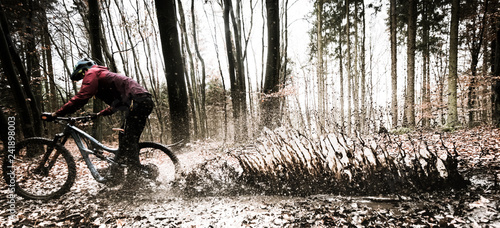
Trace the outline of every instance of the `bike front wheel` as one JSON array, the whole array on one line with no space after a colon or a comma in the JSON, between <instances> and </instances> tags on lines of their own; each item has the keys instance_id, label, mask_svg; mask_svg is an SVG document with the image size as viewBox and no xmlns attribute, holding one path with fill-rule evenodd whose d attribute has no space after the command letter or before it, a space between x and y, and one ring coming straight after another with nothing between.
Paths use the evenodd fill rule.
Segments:
<instances>
[{"instance_id":1,"label":"bike front wheel","mask_svg":"<svg viewBox=\"0 0 500 228\"><path fill-rule=\"evenodd\" d=\"M161 144L152 142L142 142L138 144L140 149L139 156L141 164L153 170L155 179L161 183L166 183L174 180L176 173L179 169L179 161L175 154L165 146Z\"/></svg>"},{"instance_id":2,"label":"bike front wheel","mask_svg":"<svg viewBox=\"0 0 500 228\"><path fill-rule=\"evenodd\" d=\"M57 198L68 192L74 183L76 175L76 168L74 160L72 156L68 150L62 146L48 139L35 137L27 139L17 144L14 153L9 153L4 157L3 164L3 170L4 178L10 188L18 195L26 199L45 200ZM43 165L42 163L44 156L48 156Z\"/></svg>"}]
</instances>

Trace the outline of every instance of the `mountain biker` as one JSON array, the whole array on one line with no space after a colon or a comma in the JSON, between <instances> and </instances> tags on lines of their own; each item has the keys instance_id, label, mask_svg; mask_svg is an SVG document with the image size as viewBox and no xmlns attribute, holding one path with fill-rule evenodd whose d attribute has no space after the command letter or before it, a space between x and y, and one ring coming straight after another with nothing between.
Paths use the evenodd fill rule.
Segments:
<instances>
[{"instance_id":1,"label":"mountain biker","mask_svg":"<svg viewBox=\"0 0 500 228\"><path fill-rule=\"evenodd\" d=\"M110 115L118 111L124 111L126 114L125 121L122 127L124 130L124 134L120 134L119 141L119 151L114 159L121 164L126 164L133 169L131 173L136 173L142 168L146 168L140 165L138 143L145 126L146 121L154 106L150 93L138 83L129 77L109 71L106 67L97 65L95 62L87 58L83 58L77 62L70 77L74 81L83 80L80 91L57 111L52 113L52 117L62 116L73 113L84 106L90 98L97 97L110 106L96 114L96 117ZM133 174L130 178L134 178Z\"/></svg>"}]
</instances>

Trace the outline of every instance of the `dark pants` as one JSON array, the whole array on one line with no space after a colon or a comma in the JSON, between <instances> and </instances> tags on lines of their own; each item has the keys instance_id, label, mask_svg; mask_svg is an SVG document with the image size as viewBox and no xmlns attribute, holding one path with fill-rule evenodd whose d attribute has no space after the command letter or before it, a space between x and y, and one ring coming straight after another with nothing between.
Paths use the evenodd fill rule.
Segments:
<instances>
[{"instance_id":1,"label":"dark pants","mask_svg":"<svg viewBox=\"0 0 500 228\"><path fill-rule=\"evenodd\" d=\"M139 153L139 148L138 146L140 137L144 129L147 120L149 115L154 107L154 104L149 94L145 94L143 95L139 95L134 98L132 104L126 114L125 121L123 125L124 133L120 134L119 141L119 153L117 156L116 160L120 162L124 162L130 165L140 166Z\"/></svg>"}]
</instances>

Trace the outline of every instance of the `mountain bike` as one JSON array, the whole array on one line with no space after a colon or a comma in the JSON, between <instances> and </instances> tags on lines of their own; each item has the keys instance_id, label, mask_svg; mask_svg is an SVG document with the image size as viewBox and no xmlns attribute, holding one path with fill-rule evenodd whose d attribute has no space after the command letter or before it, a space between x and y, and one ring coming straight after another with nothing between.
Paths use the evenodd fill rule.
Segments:
<instances>
[{"instance_id":1,"label":"mountain bike","mask_svg":"<svg viewBox=\"0 0 500 228\"><path fill-rule=\"evenodd\" d=\"M123 163L114 160L115 155L119 152L118 148L107 147L84 131L76 126L80 124L86 124L96 118L94 115L75 117L56 117L51 120L48 113L44 113L41 120L52 121L65 126L63 132L55 135L53 139L38 137L28 138L16 144L14 153L8 153L3 159L3 172L4 178L8 185L13 187L16 194L26 199L45 200L57 198L68 192L74 183L77 173L75 159L65 144L69 138L73 139L90 173L97 182L116 186L125 178L107 178L103 170L119 170L122 175L130 168ZM153 142L139 142L139 155L142 166L149 168L144 170L146 178L152 179L158 183L163 183L173 179L179 166L178 158L167 146ZM119 169L109 169L113 167ZM121 131L123 129L114 129Z\"/></svg>"}]
</instances>

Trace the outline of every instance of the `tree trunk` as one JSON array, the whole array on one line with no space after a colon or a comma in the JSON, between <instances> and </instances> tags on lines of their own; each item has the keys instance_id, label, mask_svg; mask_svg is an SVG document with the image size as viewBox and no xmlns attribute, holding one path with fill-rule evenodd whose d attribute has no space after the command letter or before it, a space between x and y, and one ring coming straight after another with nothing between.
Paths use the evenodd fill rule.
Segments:
<instances>
[{"instance_id":1,"label":"tree trunk","mask_svg":"<svg viewBox=\"0 0 500 228\"><path fill-rule=\"evenodd\" d=\"M2 3L0 1L0 24L1 22L0 31L0 49L5 51L0 52L0 58L2 66L8 82L13 94L15 101L16 112L19 114L22 131L25 137L31 137L35 136L34 126L30 115L30 111L26 101L27 99L23 92L23 88L22 87L16 76L17 74L13 62L18 68L18 73L26 75L23 67L19 68L20 58L15 49L9 33L7 21L4 12ZM28 87L24 91L31 92L31 90L28 83Z\"/></svg>"},{"instance_id":2,"label":"tree trunk","mask_svg":"<svg viewBox=\"0 0 500 228\"><path fill-rule=\"evenodd\" d=\"M157 13L162 49L165 65L165 73L167 82L169 103L170 107L171 125L172 139L174 143L181 140L185 143L189 142L190 138L190 128L188 112L188 100L186 90L183 67L178 37L177 26L175 0L156 0L155 2Z\"/></svg>"},{"instance_id":3,"label":"tree trunk","mask_svg":"<svg viewBox=\"0 0 500 228\"><path fill-rule=\"evenodd\" d=\"M89 7L88 16L89 30L91 50L93 60L99 64L103 64L102 50L100 41L101 41L100 17L99 4L98 0L89 0L88 3ZM102 140L102 122L100 118L97 118L92 127L92 133L94 137L98 140ZM93 99L93 112L97 113L103 109L103 103L101 100Z\"/></svg>"},{"instance_id":4,"label":"tree trunk","mask_svg":"<svg viewBox=\"0 0 500 228\"><path fill-rule=\"evenodd\" d=\"M474 124L475 120L475 115L476 111L473 110L477 108L478 99L477 94L478 87L477 74L477 68L479 61L479 56L482 46L484 35L484 31L486 26L486 18L488 7L488 1L484 1L484 11L482 20L479 22L479 16L473 16L472 21L474 29L471 29L469 44L471 56L471 64L470 68L471 72L471 80L468 87L468 100L467 104L468 112L468 123L471 128ZM475 27L479 27L479 31L476 30ZM479 3L478 5L478 11L480 10ZM476 23L480 23L479 25Z\"/></svg>"},{"instance_id":5,"label":"tree trunk","mask_svg":"<svg viewBox=\"0 0 500 228\"><path fill-rule=\"evenodd\" d=\"M397 82L397 23L396 0L390 0L390 29L391 51L391 76L392 98L391 106L392 118L392 127L397 129L398 123L398 115Z\"/></svg>"},{"instance_id":6,"label":"tree trunk","mask_svg":"<svg viewBox=\"0 0 500 228\"><path fill-rule=\"evenodd\" d=\"M235 58L234 49L232 40L231 36L230 23L230 13L232 9L232 0L224 0L224 7L223 11L224 27L225 39L227 55L228 59L228 63L230 82L231 97L233 109L233 116L235 128L235 139L239 140L241 136L241 118L240 120L241 110L239 85L236 77L237 73Z\"/></svg>"},{"instance_id":7,"label":"tree trunk","mask_svg":"<svg viewBox=\"0 0 500 228\"><path fill-rule=\"evenodd\" d=\"M127 63L126 58L124 55L124 51L120 49L122 45L120 45L119 40L115 31L115 27L114 26L110 26L110 32L109 32L115 42L115 45L117 49L118 55L119 53L120 58L125 65ZM113 18L110 11L111 6L110 5L110 1L103 1L104 4L108 4L103 7L103 8L107 9L105 10L106 20L107 20L109 24L113 24ZM127 67L123 67L123 71L125 75L130 75ZM116 0L115 2L115 6L117 4ZM117 6L118 9L121 9L119 8L121 7ZM109 56L112 57L112 56L113 55Z\"/></svg>"},{"instance_id":8,"label":"tree trunk","mask_svg":"<svg viewBox=\"0 0 500 228\"><path fill-rule=\"evenodd\" d=\"M16 111L20 117L20 121L23 133L25 137L31 137L35 136L33 125L30 114L30 111L26 102L26 98L23 92L23 90L16 76L17 75L13 65L13 61L11 56L11 52L13 48L9 46L13 43L7 41L11 39L6 26L6 20L1 1L0 3L0 18L2 21L2 26L0 26L0 49L5 51L0 52L0 58L2 66L14 98L15 102ZM17 55L16 53L12 53L13 55Z\"/></svg>"},{"instance_id":9,"label":"tree trunk","mask_svg":"<svg viewBox=\"0 0 500 228\"><path fill-rule=\"evenodd\" d=\"M358 52L359 48L358 27L359 27L358 23L359 19L358 14L358 2L353 0L354 8L354 20L353 18L354 23L353 28L354 26L354 64L353 68L354 73L354 77L352 78L353 82L353 106L354 114L353 114L355 119L354 123L355 129L353 130L360 131L360 117L359 113L360 111L359 106L360 108L360 102L359 91L361 86L359 82L360 77L359 72L359 54Z\"/></svg>"},{"instance_id":10,"label":"tree trunk","mask_svg":"<svg viewBox=\"0 0 500 228\"><path fill-rule=\"evenodd\" d=\"M339 23L339 27L338 38L339 40L338 44L339 60L339 72L340 82L339 80L340 86L340 125L343 129L345 126L344 107L344 85L343 66L343 60L342 43L342 39L343 35L341 31L341 26Z\"/></svg>"},{"instance_id":11,"label":"tree trunk","mask_svg":"<svg viewBox=\"0 0 500 228\"><path fill-rule=\"evenodd\" d=\"M495 126L500 127L500 79L496 78L493 82L492 91L492 121ZM500 78L500 22L496 22L496 39L492 42L493 46L492 61L492 67L493 75Z\"/></svg>"},{"instance_id":12,"label":"tree trunk","mask_svg":"<svg viewBox=\"0 0 500 228\"><path fill-rule=\"evenodd\" d=\"M452 0L451 14L450 33L449 65L448 88L448 95L449 93L448 102L448 112L447 125L452 128L458 124L457 101L457 77L458 79L457 71L458 49L458 34L459 20L458 16L459 10L459 0Z\"/></svg>"},{"instance_id":13,"label":"tree trunk","mask_svg":"<svg viewBox=\"0 0 500 228\"><path fill-rule=\"evenodd\" d=\"M3 33L5 37L7 44L8 51L12 62L9 62L13 68L17 68L17 72L21 81L22 87L20 89L24 91L23 96L26 96L26 99L23 99L23 103L28 102L27 107L28 107L27 111L24 115L30 119L28 123L33 130L33 136L40 135L42 127L41 121L39 117L40 115L39 106L36 98L31 86L30 80L26 71L22 60L15 48L11 38L6 17L5 17L3 9L0 3L0 10L3 15L0 15L1 25L4 31ZM25 132L25 134L30 134L29 132ZM25 106L22 103L21 106ZM15 80L19 83L19 81Z\"/></svg>"},{"instance_id":14,"label":"tree trunk","mask_svg":"<svg viewBox=\"0 0 500 228\"><path fill-rule=\"evenodd\" d=\"M268 36L267 45L268 47L266 65L266 69L264 85L264 93L268 96L264 98L262 105L263 109L263 116L262 125L272 129L280 126L279 112L280 104L280 99L277 95L280 89L280 29L279 6L279 2L274 0L266 0L267 20L267 31Z\"/></svg>"},{"instance_id":15,"label":"tree trunk","mask_svg":"<svg viewBox=\"0 0 500 228\"><path fill-rule=\"evenodd\" d=\"M318 114L317 132L322 133L325 126L325 118L324 120L325 110L324 103L325 97L325 87L324 89L325 82L324 75L323 50L323 33L322 29L323 23L323 0L318 0L316 9L317 13L317 53L317 75L318 97Z\"/></svg>"},{"instance_id":16,"label":"tree trunk","mask_svg":"<svg viewBox=\"0 0 500 228\"><path fill-rule=\"evenodd\" d=\"M29 0L25 6L27 14L26 23L26 30L24 34L24 38L26 39L26 56L27 70L26 72L27 76L21 75L21 78L25 89L25 93L29 99L29 106L31 109L33 119L35 134L40 137L42 133L42 125L40 117L41 111L40 113L41 105L39 101L42 101L42 84L41 86L42 79L41 74L39 53L36 46L35 33L34 29L36 25L34 24L35 16L35 3L33 0ZM20 68L20 65L17 66Z\"/></svg>"},{"instance_id":17,"label":"tree trunk","mask_svg":"<svg viewBox=\"0 0 500 228\"><path fill-rule=\"evenodd\" d=\"M438 101L440 120L440 125L445 125L446 123L446 118L444 109L445 109L444 99L445 95L444 96L445 91L444 89L445 85L445 81L446 77L445 77L447 69L449 68L445 59L444 61L444 53L440 52L439 56L437 58L437 68L438 76L437 74L438 97Z\"/></svg>"},{"instance_id":18,"label":"tree trunk","mask_svg":"<svg viewBox=\"0 0 500 228\"><path fill-rule=\"evenodd\" d=\"M199 137L199 129L198 124L199 118L198 118L201 112L199 105L199 95L197 87L197 82L196 78L195 73L194 59L189 45L189 40L188 38L184 12L182 2L179 0L177 1L180 21L179 24L181 35L182 50L188 55L183 58L185 61L184 65L185 69L189 69L189 73L186 73L186 80L188 95L189 103L191 107L191 117L193 124L193 134L194 138Z\"/></svg>"},{"instance_id":19,"label":"tree trunk","mask_svg":"<svg viewBox=\"0 0 500 228\"><path fill-rule=\"evenodd\" d=\"M417 17L416 0L409 0L408 18L408 24L407 47L407 89L405 107L406 105L406 123L408 127L415 127L415 60L416 38L416 23Z\"/></svg>"},{"instance_id":20,"label":"tree trunk","mask_svg":"<svg viewBox=\"0 0 500 228\"><path fill-rule=\"evenodd\" d=\"M229 11L233 27L234 45L235 65L236 74L237 96L239 100L239 105L240 115L238 128L241 139L246 139L248 131L247 127L246 94L246 80L243 61L244 61L242 45L241 44L241 14L240 10L241 4L241 0L236 0L236 17L234 11L232 5L230 11Z\"/></svg>"},{"instance_id":21,"label":"tree trunk","mask_svg":"<svg viewBox=\"0 0 500 228\"><path fill-rule=\"evenodd\" d=\"M423 48L422 53L423 57L422 68L423 73L422 76L423 78L421 99L422 105L421 104L422 110L422 126L426 128L430 126L430 111L431 107L430 100L429 68L430 60L429 62L430 56L430 52L429 45L430 47L429 32L430 28L429 27L428 17L429 13L429 2L423 2L422 18L422 22L423 26L422 31L423 35L422 36Z\"/></svg>"},{"instance_id":22,"label":"tree trunk","mask_svg":"<svg viewBox=\"0 0 500 228\"><path fill-rule=\"evenodd\" d=\"M52 52L48 23L46 15L46 9L43 12L43 42L44 49L43 47L45 58L45 74L47 75L48 91L47 90L48 96L48 110L56 110L59 106L57 100L57 95L56 97L57 91L56 86L53 69ZM53 135L55 129L49 128L47 130L49 135Z\"/></svg>"},{"instance_id":23,"label":"tree trunk","mask_svg":"<svg viewBox=\"0 0 500 228\"><path fill-rule=\"evenodd\" d=\"M193 35L193 39L195 47L196 54L201 64L202 75L201 76L201 86L200 90L201 96L201 105L200 122L201 126L202 136L205 137L207 136L207 128L208 122L206 112L206 94L205 90L206 84L206 69L204 60L202 56L201 55L198 44L197 36L197 32L195 20L194 1L195 0L191 0L191 15L192 23Z\"/></svg>"},{"instance_id":24,"label":"tree trunk","mask_svg":"<svg viewBox=\"0 0 500 228\"><path fill-rule=\"evenodd\" d=\"M347 101L348 105L347 124L347 130L348 134L350 134L352 129L352 106L351 108L352 100L352 83L351 62L351 52L350 31L349 4L349 0L345 0L346 14L346 33L347 41L346 39L347 45L347 70L346 68L347 76L347 89L348 97Z\"/></svg>"},{"instance_id":25,"label":"tree trunk","mask_svg":"<svg viewBox=\"0 0 500 228\"><path fill-rule=\"evenodd\" d=\"M367 87L366 82L366 58L365 60L366 52L365 48L366 49L365 45L366 41L366 26L365 13L366 15L365 8L365 4L364 0L361 1L362 7L362 40L360 57L361 59L361 91L360 98L361 102L360 117L360 129L363 131L367 130L365 124L366 126L367 113L367 109L366 105L367 101L366 90Z\"/></svg>"},{"instance_id":26,"label":"tree trunk","mask_svg":"<svg viewBox=\"0 0 500 228\"><path fill-rule=\"evenodd\" d=\"M0 107L0 129L5 129L1 131L0 132L0 139L3 143L4 151L7 151L7 148L6 150L8 143L8 126L9 128L8 120L3 111L2 112L2 107Z\"/></svg>"}]
</instances>

